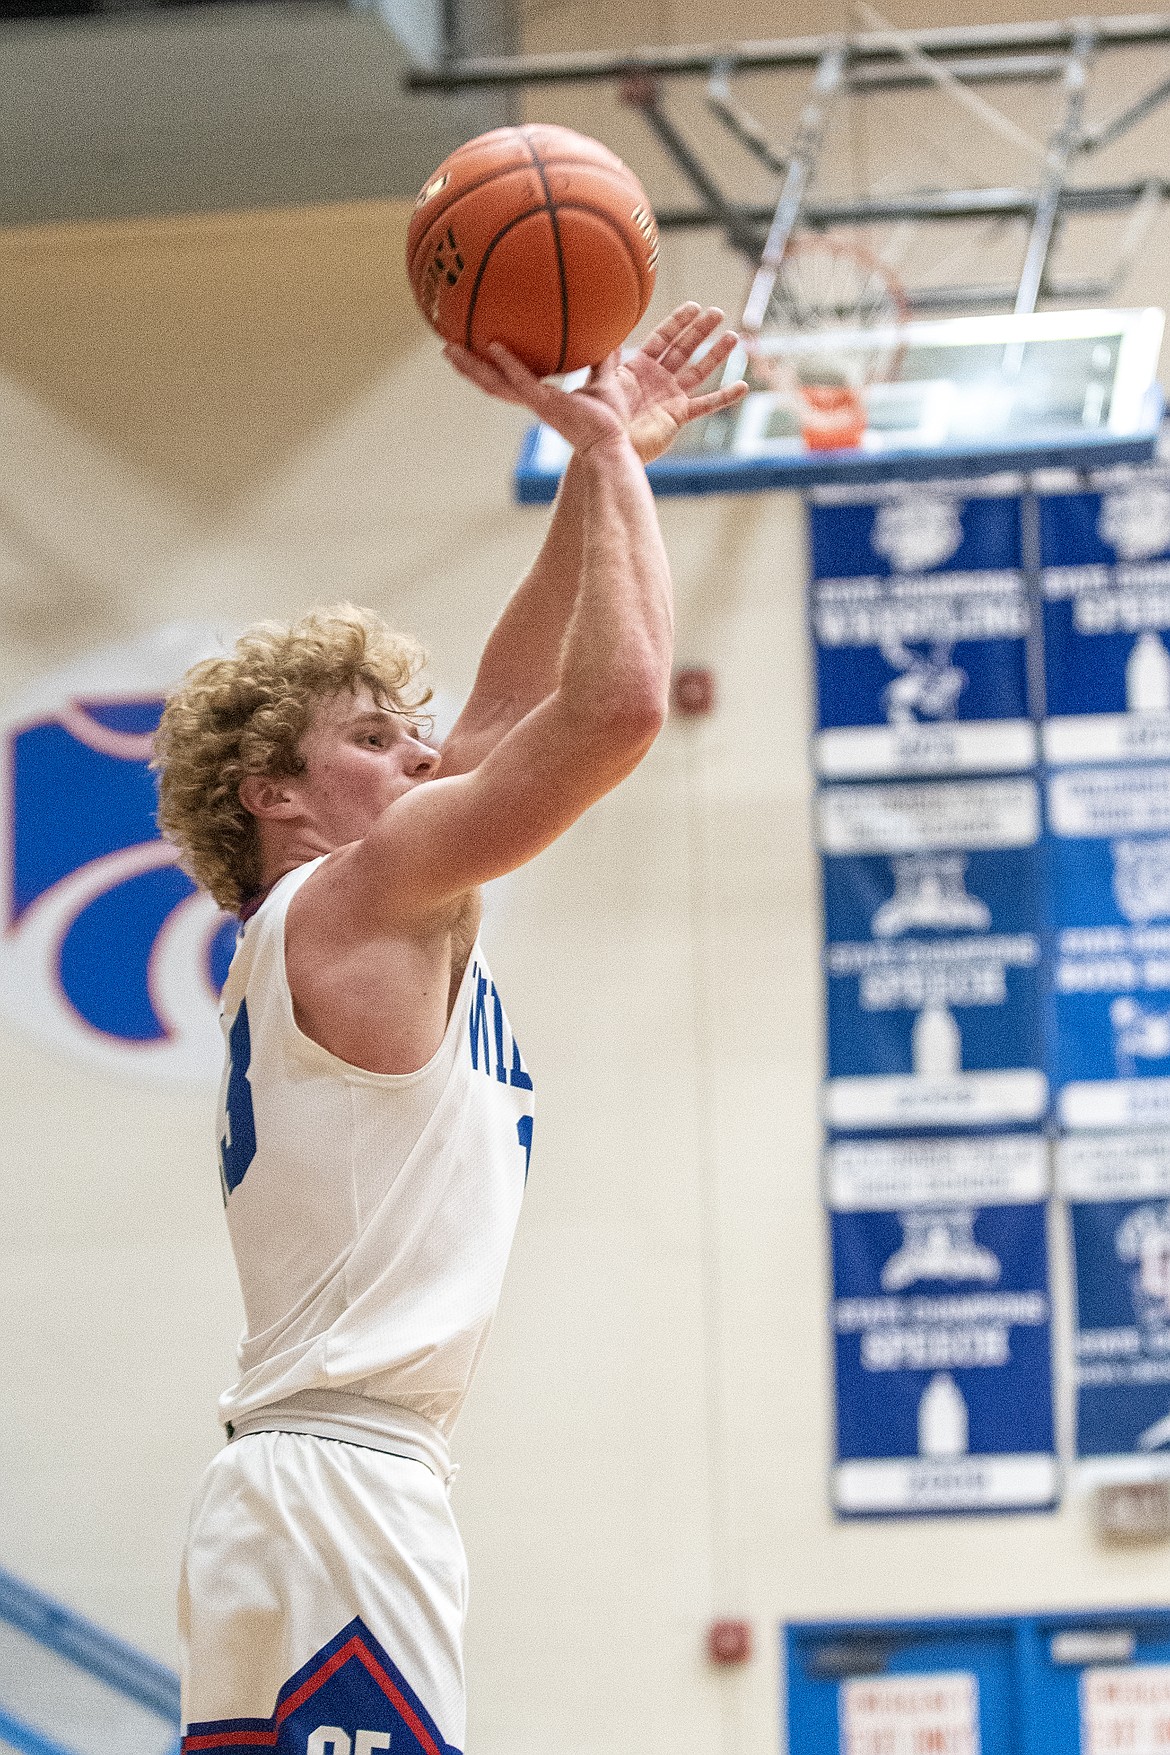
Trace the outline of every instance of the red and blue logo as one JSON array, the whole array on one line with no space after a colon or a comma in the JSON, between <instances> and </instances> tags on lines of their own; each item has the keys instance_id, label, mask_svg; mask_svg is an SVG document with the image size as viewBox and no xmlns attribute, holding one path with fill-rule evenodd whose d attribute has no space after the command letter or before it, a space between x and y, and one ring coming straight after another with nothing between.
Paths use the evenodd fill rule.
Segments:
<instances>
[{"instance_id":1,"label":"red and blue logo","mask_svg":"<svg viewBox=\"0 0 1170 1755\"><path fill-rule=\"evenodd\" d=\"M32 685L0 715L6 808L0 815L0 849L5 885L3 932L0 936L0 1014L18 1031L97 1066L170 1082L214 1080L223 1061L217 1002L234 946L235 926L178 866L174 850L158 835L156 785L150 770L151 742L167 690L192 662L220 646L206 630L178 627L158 631L126 646L93 652Z\"/></svg>"},{"instance_id":2,"label":"red and blue logo","mask_svg":"<svg viewBox=\"0 0 1170 1755\"><path fill-rule=\"evenodd\" d=\"M356 1617L282 1687L271 1718L215 1721L189 1724L181 1744L183 1755L321 1755L369 1755L392 1749L395 1755L459 1755L445 1741L425 1707L361 1619Z\"/></svg>"}]
</instances>

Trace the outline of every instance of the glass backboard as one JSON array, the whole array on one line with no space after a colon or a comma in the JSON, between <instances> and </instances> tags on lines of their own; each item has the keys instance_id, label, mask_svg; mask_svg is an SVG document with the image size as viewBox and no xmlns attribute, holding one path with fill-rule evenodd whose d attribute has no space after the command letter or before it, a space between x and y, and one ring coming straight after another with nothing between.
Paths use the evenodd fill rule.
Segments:
<instances>
[{"instance_id":1,"label":"glass backboard","mask_svg":"<svg viewBox=\"0 0 1170 1755\"><path fill-rule=\"evenodd\" d=\"M1089 467L1150 460L1154 452L1164 403L1155 378L1165 316L1159 308L970 317L908 324L888 336L872 331L834 338L842 350L894 342L899 362L893 379L866 388L868 427L861 445L842 451L809 451L788 401L761 383L742 348L728 362L727 375L748 377L749 395L732 411L694 423L649 471L656 493L686 495L837 483L945 477L1054 466ZM551 501L570 452L564 441L547 427L533 427L526 439L514 479L520 502ZM825 336L761 341L764 350L782 351L798 365L802 349L824 356Z\"/></svg>"}]
</instances>

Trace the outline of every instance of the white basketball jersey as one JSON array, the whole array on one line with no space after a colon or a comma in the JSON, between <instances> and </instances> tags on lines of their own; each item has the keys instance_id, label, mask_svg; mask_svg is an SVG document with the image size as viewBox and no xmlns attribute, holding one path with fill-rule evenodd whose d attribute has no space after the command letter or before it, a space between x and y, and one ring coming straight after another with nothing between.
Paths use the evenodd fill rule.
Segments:
<instances>
[{"instance_id":1,"label":"white basketball jersey","mask_svg":"<svg viewBox=\"0 0 1170 1755\"><path fill-rule=\"evenodd\" d=\"M402 1075L368 1072L346 1063L305 1035L295 1022L284 957L285 920L292 897L321 861L315 860L284 876L243 929L222 998L227 1060L219 1108L220 1163L229 1228L248 1324L239 1349L240 1379L220 1401L221 1418L232 1425L289 1398L337 1391L407 1410L446 1434L454 1423L480 1356L495 1311L521 1202L532 1139L533 1089L477 940L441 1044L424 1068Z\"/></svg>"}]
</instances>

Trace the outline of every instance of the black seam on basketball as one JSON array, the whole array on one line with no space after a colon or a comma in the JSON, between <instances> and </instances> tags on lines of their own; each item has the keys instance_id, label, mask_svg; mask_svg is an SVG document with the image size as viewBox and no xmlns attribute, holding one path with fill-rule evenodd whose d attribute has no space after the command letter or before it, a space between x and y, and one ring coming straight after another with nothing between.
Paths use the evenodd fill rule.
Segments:
<instances>
[{"instance_id":1,"label":"black seam on basketball","mask_svg":"<svg viewBox=\"0 0 1170 1755\"><path fill-rule=\"evenodd\" d=\"M574 211L587 213L601 222L614 232L623 245L638 278L640 288L640 269L644 267L647 274L652 271L644 264L640 264L632 249L626 232L609 214L583 201L565 201L560 204L562 211Z\"/></svg>"},{"instance_id":2,"label":"black seam on basketball","mask_svg":"<svg viewBox=\"0 0 1170 1755\"><path fill-rule=\"evenodd\" d=\"M408 273L412 281L418 261L433 227L466 195L470 194L503 176L528 169L524 164L514 164L491 172L477 181L458 191L444 206L435 208L422 232L408 264Z\"/></svg>"},{"instance_id":3,"label":"black seam on basketball","mask_svg":"<svg viewBox=\"0 0 1170 1755\"><path fill-rule=\"evenodd\" d=\"M463 345L470 351L474 351L471 344L471 334L474 315L483 277L490 258L498 243L516 226L546 211L545 206L537 206L512 219L494 235L485 248L471 289L465 326Z\"/></svg>"},{"instance_id":4,"label":"black seam on basketball","mask_svg":"<svg viewBox=\"0 0 1170 1755\"><path fill-rule=\"evenodd\" d=\"M558 273L561 305L562 341L554 373L562 370L567 352L569 335L569 317L566 269L556 207L542 161L525 133L523 137L545 192L547 210L552 228Z\"/></svg>"}]
</instances>

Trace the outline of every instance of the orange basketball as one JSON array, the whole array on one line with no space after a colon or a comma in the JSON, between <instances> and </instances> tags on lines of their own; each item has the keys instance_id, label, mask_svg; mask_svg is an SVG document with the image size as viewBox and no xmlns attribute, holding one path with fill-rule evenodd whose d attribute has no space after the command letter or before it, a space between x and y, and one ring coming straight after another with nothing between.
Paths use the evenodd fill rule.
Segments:
<instances>
[{"instance_id":1,"label":"orange basketball","mask_svg":"<svg viewBox=\"0 0 1170 1755\"><path fill-rule=\"evenodd\" d=\"M494 129L452 152L420 192L408 232L407 262L412 291L427 321L444 337L482 356L490 342L501 341L540 377L595 364L626 339L646 310L653 290L658 247L655 219L639 181L617 156L595 140L562 126L534 125Z\"/></svg>"}]
</instances>

